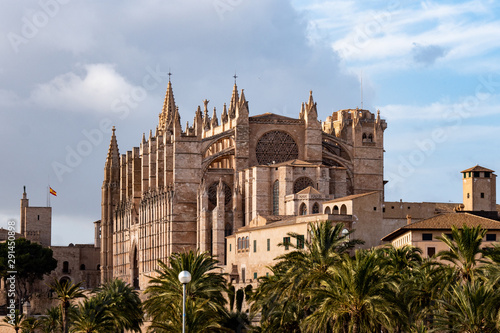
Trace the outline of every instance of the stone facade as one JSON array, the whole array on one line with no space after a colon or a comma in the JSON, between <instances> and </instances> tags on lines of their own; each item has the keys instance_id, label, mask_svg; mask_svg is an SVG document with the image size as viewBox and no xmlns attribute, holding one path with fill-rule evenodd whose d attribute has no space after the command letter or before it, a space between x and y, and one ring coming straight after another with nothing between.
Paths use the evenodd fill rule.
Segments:
<instances>
[{"instance_id":1,"label":"stone facade","mask_svg":"<svg viewBox=\"0 0 500 333\"><path fill-rule=\"evenodd\" d=\"M158 260L166 261L171 254L186 249L197 249L210 252L224 265L228 259L228 237L238 230L249 226L261 217L278 216L297 216L323 213L323 202L351 195L371 193L380 213L383 200L383 133L387 125L378 111L376 115L367 110L349 109L335 112L323 122L318 121L317 107L311 92L307 102L302 104L297 119L268 113L249 117L249 106L243 91L239 93L235 83L229 106L224 105L220 118L215 108L210 117L207 100L197 109L192 126L181 127L179 112L176 106L171 82L169 82L163 107L156 130L143 138L139 146L120 155L114 128L105 165L102 190L101 251L102 282L117 277L143 289L146 285L148 276L154 275Z\"/></svg>"}]
</instances>

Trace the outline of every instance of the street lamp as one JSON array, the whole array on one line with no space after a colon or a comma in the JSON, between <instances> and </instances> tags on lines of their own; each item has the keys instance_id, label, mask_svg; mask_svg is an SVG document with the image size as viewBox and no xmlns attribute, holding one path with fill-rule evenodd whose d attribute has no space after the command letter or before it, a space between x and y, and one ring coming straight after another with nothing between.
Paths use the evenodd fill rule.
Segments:
<instances>
[{"instance_id":1,"label":"street lamp","mask_svg":"<svg viewBox=\"0 0 500 333\"><path fill-rule=\"evenodd\" d=\"M185 333L185 327L186 307L186 286L191 280L191 274L187 271L181 271L178 276L179 281L183 284L183 306L182 304L183 309L182 328L182 333Z\"/></svg>"}]
</instances>

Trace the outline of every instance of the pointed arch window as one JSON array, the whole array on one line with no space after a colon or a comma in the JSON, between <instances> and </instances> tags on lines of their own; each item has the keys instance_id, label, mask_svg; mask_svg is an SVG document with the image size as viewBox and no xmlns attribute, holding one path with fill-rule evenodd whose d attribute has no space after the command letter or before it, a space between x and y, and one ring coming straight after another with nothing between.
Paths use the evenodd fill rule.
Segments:
<instances>
[{"instance_id":1,"label":"pointed arch window","mask_svg":"<svg viewBox=\"0 0 500 333\"><path fill-rule=\"evenodd\" d=\"M280 181L276 180L273 185L273 215L279 215L279 182Z\"/></svg>"},{"instance_id":2,"label":"pointed arch window","mask_svg":"<svg viewBox=\"0 0 500 333\"><path fill-rule=\"evenodd\" d=\"M299 210L299 214L302 215L307 215L307 207L305 203L302 203Z\"/></svg>"},{"instance_id":3,"label":"pointed arch window","mask_svg":"<svg viewBox=\"0 0 500 333\"><path fill-rule=\"evenodd\" d=\"M327 214L331 214L331 210L330 207L326 207L324 213Z\"/></svg>"},{"instance_id":4,"label":"pointed arch window","mask_svg":"<svg viewBox=\"0 0 500 333\"><path fill-rule=\"evenodd\" d=\"M312 214L319 214L319 205L316 201L316 204L315 202L312 208Z\"/></svg>"}]
</instances>

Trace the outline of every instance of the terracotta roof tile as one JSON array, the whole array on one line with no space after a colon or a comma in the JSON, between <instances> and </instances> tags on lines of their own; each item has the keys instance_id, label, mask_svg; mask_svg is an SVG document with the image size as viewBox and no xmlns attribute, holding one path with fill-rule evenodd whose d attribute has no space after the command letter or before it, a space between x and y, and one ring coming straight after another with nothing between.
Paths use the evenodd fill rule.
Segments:
<instances>
[{"instance_id":1,"label":"terracotta roof tile","mask_svg":"<svg viewBox=\"0 0 500 333\"><path fill-rule=\"evenodd\" d=\"M382 239L384 241L389 241L410 230L447 230L452 228L452 226L462 227L464 224L469 227L481 226L486 229L491 230L500 230L500 221L495 220L482 217L468 213L446 213L448 214L443 214L427 219L416 222L402 227L394 231Z\"/></svg>"},{"instance_id":2,"label":"terracotta roof tile","mask_svg":"<svg viewBox=\"0 0 500 333\"><path fill-rule=\"evenodd\" d=\"M494 171L483 167L478 165L474 166L474 167L461 171L461 173L474 171L479 172L494 172Z\"/></svg>"}]
</instances>

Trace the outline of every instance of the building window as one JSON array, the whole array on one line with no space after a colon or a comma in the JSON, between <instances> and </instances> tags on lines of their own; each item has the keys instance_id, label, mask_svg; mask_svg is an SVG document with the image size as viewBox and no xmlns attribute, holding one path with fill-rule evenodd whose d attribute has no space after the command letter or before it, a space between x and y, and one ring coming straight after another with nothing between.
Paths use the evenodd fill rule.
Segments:
<instances>
[{"instance_id":1,"label":"building window","mask_svg":"<svg viewBox=\"0 0 500 333\"><path fill-rule=\"evenodd\" d=\"M249 249L249 236L247 236L246 239L246 245L245 243L247 249L248 247Z\"/></svg>"},{"instance_id":2,"label":"building window","mask_svg":"<svg viewBox=\"0 0 500 333\"><path fill-rule=\"evenodd\" d=\"M257 250L257 242L255 239L253 242L253 252L256 252Z\"/></svg>"},{"instance_id":3,"label":"building window","mask_svg":"<svg viewBox=\"0 0 500 333\"><path fill-rule=\"evenodd\" d=\"M284 237L283 240L283 244L285 248L285 250L289 250L290 241L290 237Z\"/></svg>"},{"instance_id":4,"label":"building window","mask_svg":"<svg viewBox=\"0 0 500 333\"><path fill-rule=\"evenodd\" d=\"M270 239L267 239L267 251L270 251Z\"/></svg>"},{"instance_id":5,"label":"building window","mask_svg":"<svg viewBox=\"0 0 500 333\"><path fill-rule=\"evenodd\" d=\"M253 277L255 281L257 278L257 272L254 272Z\"/></svg>"},{"instance_id":6,"label":"building window","mask_svg":"<svg viewBox=\"0 0 500 333\"><path fill-rule=\"evenodd\" d=\"M304 235L298 235L297 238L297 248L299 249L303 249L304 247Z\"/></svg>"},{"instance_id":7,"label":"building window","mask_svg":"<svg viewBox=\"0 0 500 333\"><path fill-rule=\"evenodd\" d=\"M37 215L37 220L40 220L40 215Z\"/></svg>"},{"instance_id":8,"label":"building window","mask_svg":"<svg viewBox=\"0 0 500 333\"><path fill-rule=\"evenodd\" d=\"M310 186L310 187L314 187L314 183L313 182L310 178L306 177L299 177L294 183L294 193L297 193Z\"/></svg>"},{"instance_id":9,"label":"building window","mask_svg":"<svg viewBox=\"0 0 500 333\"><path fill-rule=\"evenodd\" d=\"M241 240L239 237L237 240L237 249L238 251L241 247Z\"/></svg>"},{"instance_id":10,"label":"building window","mask_svg":"<svg viewBox=\"0 0 500 333\"><path fill-rule=\"evenodd\" d=\"M299 210L299 214L302 215L307 215L307 207L305 203L302 203Z\"/></svg>"},{"instance_id":11,"label":"building window","mask_svg":"<svg viewBox=\"0 0 500 333\"><path fill-rule=\"evenodd\" d=\"M277 179L274 183L273 188L273 215L279 215L279 182Z\"/></svg>"},{"instance_id":12,"label":"building window","mask_svg":"<svg viewBox=\"0 0 500 333\"><path fill-rule=\"evenodd\" d=\"M470 194L468 192L467 194L467 199L471 198L470 197Z\"/></svg>"},{"instance_id":13,"label":"building window","mask_svg":"<svg viewBox=\"0 0 500 333\"><path fill-rule=\"evenodd\" d=\"M434 256L436 254L436 250L435 247L428 247L427 250L427 256L430 257Z\"/></svg>"},{"instance_id":14,"label":"building window","mask_svg":"<svg viewBox=\"0 0 500 333\"><path fill-rule=\"evenodd\" d=\"M63 264L62 272L65 273L69 273L69 263L68 261L64 261Z\"/></svg>"},{"instance_id":15,"label":"building window","mask_svg":"<svg viewBox=\"0 0 500 333\"><path fill-rule=\"evenodd\" d=\"M345 204L343 204L340 209L340 214L343 215L347 215L347 208Z\"/></svg>"},{"instance_id":16,"label":"building window","mask_svg":"<svg viewBox=\"0 0 500 333\"><path fill-rule=\"evenodd\" d=\"M496 238L496 234L486 234L486 241L496 241L497 237Z\"/></svg>"},{"instance_id":17,"label":"building window","mask_svg":"<svg viewBox=\"0 0 500 333\"><path fill-rule=\"evenodd\" d=\"M445 237L449 239L449 240L453 240L453 238L452 234L448 233L444 235L446 236Z\"/></svg>"},{"instance_id":18,"label":"building window","mask_svg":"<svg viewBox=\"0 0 500 333\"><path fill-rule=\"evenodd\" d=\"M246 271L245 273L245 268L241 268L242 283L243 282L244 284L246 276L245 275Z\"/></svg>"},{"instance_id":19,"label":"building window","mask_svg":"<svg viewBox=\"0 0 500 333\"><path fill-rule=\"evenodd\" d=\"M486 178L490 178L490 172L484 172L484 177Z\"/></svg>"},{"instance_id":20,"label":"building window","mask_svg":"<svg viewBox=\"0 0 500 333\"><path fill-rule=\"evenodd\" d=\"M433 237L432 238L432 233L423 233L422 236L422 240L425 241L432 241Z\"/></svg>"},{"instance_id":21,"label":"building window","mask_svg":"<svg viewBox=\"0 0 500 333\"><path fill-rule=\"evenodd\" d=\"M339 214L339 210L338 206L335 205L333 208L333 214Z\"/></svg>"},{"instance_id":22,"label":"building window","mask_svg":"<svg viewBox=\"0 0 500 333\"><path fill-rule=\"evenodd\" d=\"M480 197L483 198L485 197L484 193L482 192L481 191Z\"/></svg>"},{"instance_id":23,"label":"building window","mask_svg":"<svg viewBox=\"0 0 500 333\"><path fill-rule=\"evenodd\" d=\"M330 207L326 207L325 211L323 212L326 214L331 214L331 210Z\"/></svg>"},{"instance_id":24,"label":"building window","mask_svg":"<svg viewBox=\"0 0 500 333\"><path fill-rule=\"evenodd\" d=\"M80 270L85 270L85 264L81 264L80 266Z\"/></svg>"},{"instance_id":25,"label":"building window","mask_svg":"<svg viewBox=\"0 0 500 333\"><path fill-rule=\"evenodd\" d=\"M319 214L319 205L318 203L314 203L313 207L312 208L312 214Z\"/></svg>"},{"instance_id":26,"label":"building window","mask_svg":"<svg viewBox=\"0 0 500 333\"><path fill-rule=\"evenodd\" d=\"M232 244L228 244L231 245L229 247L229 251L233 250L232 249Z\"/></svg>"},{"instance_id":27,"label":"building window","mask_svg":"<svg viewBox=\"0 0 500 333\"><path fill-rule=\"evenodd\" d=\"M480 173L476 171L473 172L473 177L480 177Z\"/></svg>"},{"instance_id":28,"label":"building window","mask_svg":"<svg viewBox=\"0 0 500 333\"><path fill-rule=\"evenodd\" d=\"M373 207L373 210L376 211L377 209L377 207Z\"/></svg>"}]
</instances>

